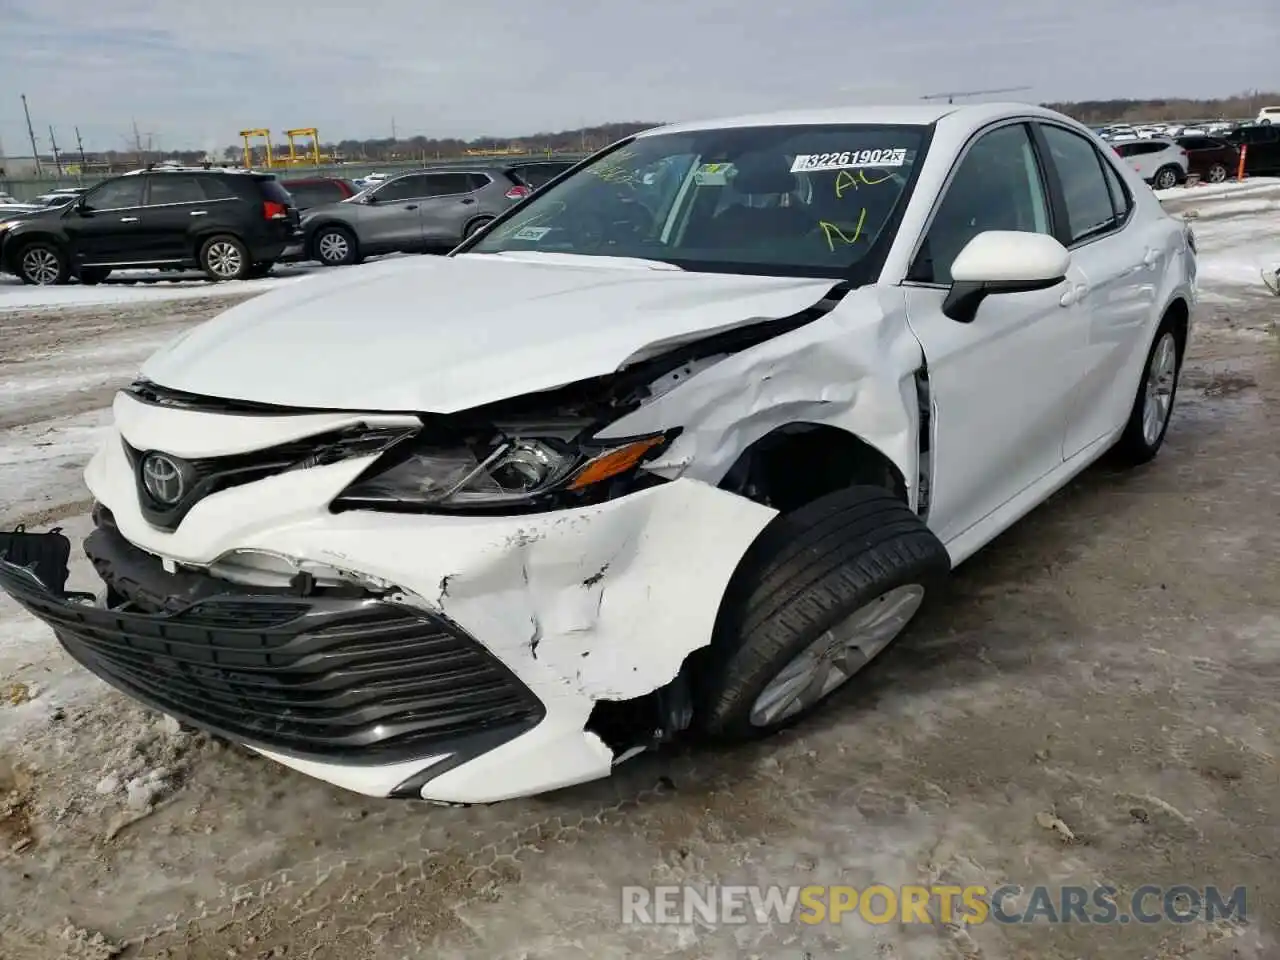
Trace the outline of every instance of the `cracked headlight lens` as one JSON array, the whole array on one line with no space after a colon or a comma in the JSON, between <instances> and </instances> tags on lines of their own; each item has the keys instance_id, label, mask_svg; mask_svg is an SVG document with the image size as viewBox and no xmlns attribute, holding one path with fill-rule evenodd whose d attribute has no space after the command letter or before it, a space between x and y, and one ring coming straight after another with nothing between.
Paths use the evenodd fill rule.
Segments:
<instances>
[{"instance_id":1,"label":"cracked headlight lens","mask_svg":"<svg viewBox=\"0 0 1280 960\"><path fill-rule=\"evenodd\" d=\"M417 447L395 458L391 464L378 465L345 490L334 506L393 506L451 509L497 507L527 503L552 491L580 492L633 469L667 442L666 433L605 446L586 447L573 441L547 437L516 437L502 440L486 454L478 454L465 447Z\"/></svg>"}]
</instances>

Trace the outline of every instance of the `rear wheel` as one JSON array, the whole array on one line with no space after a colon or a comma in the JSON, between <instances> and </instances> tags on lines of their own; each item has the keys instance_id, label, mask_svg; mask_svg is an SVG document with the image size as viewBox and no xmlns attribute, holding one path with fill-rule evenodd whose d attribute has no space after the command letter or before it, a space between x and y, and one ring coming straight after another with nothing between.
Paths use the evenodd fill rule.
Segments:
<instances>
[{"instance_id":1,"label":"rear wheel","mask_svg":"<svg viewBox=\"0 0 1280 960\"><path fill-rule=\"evenodd\" d=\"M1215 184L1225 182L1228 176L1228 171L1224 164L1212 164L1207 172L1207 176L1208 182Z\"/></svg>"},{"instance_id":2,"label":"rear wheel","mask_svg":"<svg viewBox=\"0 0 1280 960\"><path fill-rule=\"evenodd\" d=\"M18 273L23 282L30 285L61 285L68 282L69 274L67 259L63 252L54 244L42 241L35 241L24 247L18 257Z\"/></svg>"},{"instance_id":3,"label":"rear wheel","mask_svg":"<svg viewBox=\"0 0 1280 960\"><path fill-rule=\"evenodd\" d=\"M248 276L252 266L246 246L238 239L229 235L218 235L207 240L202 247L199 256L200 265L208 277L214 281L242 280Z\"/></svg>"},{"instance_id":4,"label":"rear wheel","mask_svg":"<svg viewBox=\"0 0 1280 960\"><path fill-rule=\"evenodd\" d=\"M81 284L86 285L96 285L102 282L111 274L111 268L84 268L79 273L78 279Z\"/></svg>"},{"instance_id":5,"label":"rear wheel","mask_svg":"<svg viewBox=\"0 0 1280 960\"><path fill-rule=\"evenodd\" d=\"M1173 166L1166 166L1159 169L1153 179L1153 187L1158 190L1165 190L1170 189L1177 185L1179 178L1179 170Z\"/></svg>"},{"instance_id":6,"label":"rear wheel","mask_svg":"<svg viewBox=\"0 0 1280 960\"><path fill-rule=\"evenodd\" d=\"M358 257L356 237L348 229L339 226L327 226L320 229L312 240L313 257L324 266L340 266L354 263Z\"/></svg>"},{"instance_id":7,"label":"rear wheel","mask_svg":"<svg viewBox=\"0 0 1280 960\"><path fill-rule=\"evenodd\" d=\"M745 555L727 590L710 647L700 657L694 672L698 693L694 722L704 734L718 739L745 740L768 735L804 718L863 668L905 629L927 597L943 583L951 565L946 549L907 504L882 487L858 486L837 492L772 521Z\"/></svg>"},{"instance_id":8,"label":"rear wheel","mask_svg":"<svg viewBox=\"0 0 1280 960\"><path fill-rule=\"evenodd\" d=\"M463 239L469 238L486 226L495 218L491 217L478 217L467 225L464 231Z\"/></svg>"},{"instance_id":9,"label":"rear wheel","mask_svg":"<svg viewBox=\"0 0 1280 960\"><path fill-rule=\"evenodd\" d=\"M1162 445L1170 421L1180 375L1181 361L1181 347L1172 322L1167 318L1159 329L1149 353L1142 377L1126 427L1112 451L1114 459L1121 465L1136 466L1154 459Z\"/></svg>"}]
</instances>

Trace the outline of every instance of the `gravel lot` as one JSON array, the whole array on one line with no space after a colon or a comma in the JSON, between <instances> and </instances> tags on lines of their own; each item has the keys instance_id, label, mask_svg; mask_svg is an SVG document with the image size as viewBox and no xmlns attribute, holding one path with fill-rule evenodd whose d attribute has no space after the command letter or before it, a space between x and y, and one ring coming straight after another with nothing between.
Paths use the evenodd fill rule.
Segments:
<instances>
[{"instance_id":1,"label":"gravel lot","mask_svg":"<svg viewBox=\"0 0 1280 960\"><path fill-rule=\"evenodd\" d=\"M1280 337L1276 337L1277 302L1254 286L1209 285L1165 451L1151 467L1123 475L1097 466L958 571L951 591L836 705L790 734L727 754L680 750L627 763L611 781L489 807L448 808L351 796L233 748L171 729L70 664L40 625L0 603L0 957L300 957L369 958L848 957L896 960L1095 960L1269 958L1280 956L1280 698L1280 522ZM840 926L637 927L620 923L621 885L682 883L879 884L1203 885L1249 887L1247 923L1138 926L872 926L854 917ZM227 306L228 298L0 314L0 384L23 393L0 411L0 435L13 451L44 435L64 439L77 423L92 436L113 388L160 339ZM40 477L39 489L0 498L0 519L86 529L78 472L86 450L72 445L30 461L0 459L0 478ZM1068 826L1072 839L1044 826L1047 813Z\"/></svg>"}]
</instances>

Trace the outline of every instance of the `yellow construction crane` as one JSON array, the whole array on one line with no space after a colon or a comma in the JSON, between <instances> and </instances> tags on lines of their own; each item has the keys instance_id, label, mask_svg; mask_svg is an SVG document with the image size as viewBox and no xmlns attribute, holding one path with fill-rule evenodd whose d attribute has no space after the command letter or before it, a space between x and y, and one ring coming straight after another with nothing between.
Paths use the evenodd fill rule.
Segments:
<instances>
[{"instance_id":1,"label":"yellow construction crane","mask_svg":"<svg viewBox=\"0 0 1280 960\"><path fill-rule=\"evenodd\" d=\"M257 129L243 130L239 133L244 143L244 165L246 169L253 167L253 161L251 139L262 138L266 141L266 166L270 169L274 164L274 155L269 130L262 128Z\"/></svg>"},{"instance_id":2,"label":"yellow construction crane","mask_svg":"<svg viewBox=\"0 0 1280 960\"><path fill-rule=\"evenodd\" d=\"M321 165L320 143L317 128L300 128L284 131L289 143L289 164L293 165L306 158L298 155L295 144L295 138L311 137L310 160L317 166Z\"/></svg>"}]
</instances>

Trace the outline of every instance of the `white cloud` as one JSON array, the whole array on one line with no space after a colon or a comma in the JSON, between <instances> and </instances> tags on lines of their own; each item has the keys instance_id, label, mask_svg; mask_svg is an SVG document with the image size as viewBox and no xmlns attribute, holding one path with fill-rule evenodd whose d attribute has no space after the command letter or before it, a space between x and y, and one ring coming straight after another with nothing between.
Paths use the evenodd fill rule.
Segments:
<instances>
[{"instance_id":1,"label":"white cloud","mask_svg":"<svg viewBox=\"0 0 1280 960\"><path fill-rule=\"evenodd\" d=\"M393 118L399 133L441 135L517 134L611 120L660 120L875 99L904 100L943 90L1030 85L1026 99L1228 95L1274 81L1275 14L1272 3L1243 0L1214 13L1199 0L1144 2L971 0L943 7L934 0L789 0L775 4L721 0L619 2L488 0L443 5L419 0L372 0L347 6L283 0L230 0L167 5L128 0L88 8L82 0L0 0L4 55L0 59L0 138L10 153L21 153L27 137L17 93L27 92L42 145L51 123L65 142L78 124L89 148L122 147L134 119L166 147L231 144L243 127L318 126L324 139L389 135Z\"/></svg>"}]
</instances>

